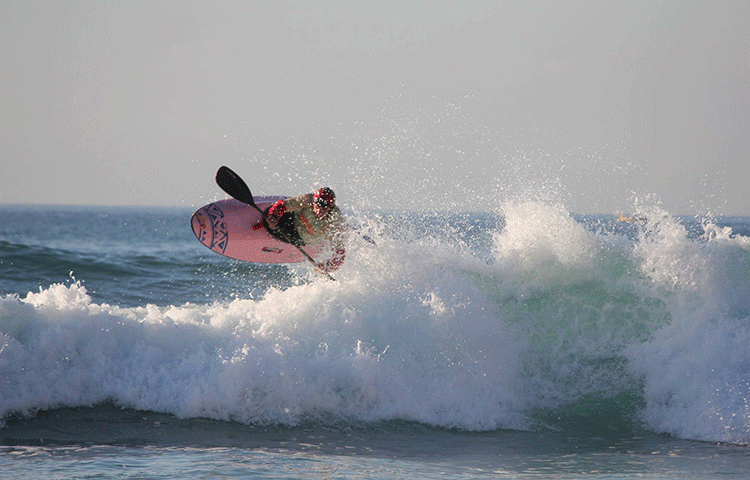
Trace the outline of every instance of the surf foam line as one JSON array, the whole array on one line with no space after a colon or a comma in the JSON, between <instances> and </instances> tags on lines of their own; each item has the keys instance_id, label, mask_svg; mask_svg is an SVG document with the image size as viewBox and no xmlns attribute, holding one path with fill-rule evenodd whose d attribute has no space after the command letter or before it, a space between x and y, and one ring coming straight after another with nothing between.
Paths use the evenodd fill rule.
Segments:
<instances>
[{"instance_id":1,"label":"surf foam line","mask_svg":"<svg viewBox=\"0 0 750 480\"><path fill-rule=\"evenodd\" d=\"M485 328L456 335L447 320L482 316L482 307L469 302L445 303L435 288L423 298L411 298L397 304L392 298L404 295L404 289L392 290L390 286L357 286L339 289L319 282L284 290L272 290L260 301L236 300L226 304L123 308L94 304L81 284L55 285L20 299L11 295L1 300L2 345L0 363L4 373L0 397L1 415L17 412L31 414L38 410L66 406L84 406L109 401L121 406L171 413L181 417L205 417L253 423L292 423L323 419L373 421L398 418L439 425L485 429L520 421L506 393L497 387L506 381L507 374L492 358L499 354L494 348L504 337ZM433 315L444 318L442 325L429 320Z\"/></svg>"}]
</instances>

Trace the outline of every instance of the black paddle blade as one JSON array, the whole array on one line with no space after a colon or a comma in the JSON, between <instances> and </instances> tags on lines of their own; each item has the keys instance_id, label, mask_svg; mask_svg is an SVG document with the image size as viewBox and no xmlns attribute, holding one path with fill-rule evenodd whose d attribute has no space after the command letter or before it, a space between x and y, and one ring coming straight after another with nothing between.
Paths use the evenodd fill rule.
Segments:
<instances>
[{"instance_id":1,"label":"black paddle blade","mask_svg":"<svg viewBox=\"0 0 750 480\"><path fill-rule=\"evenodd\" d=\"M255 206L254 200L248 186L238 175L229 168L225 166L221 166L217 172L216 177L216 181L220 188L234 198L249 205Z\"/></svg>"}]
</instances>

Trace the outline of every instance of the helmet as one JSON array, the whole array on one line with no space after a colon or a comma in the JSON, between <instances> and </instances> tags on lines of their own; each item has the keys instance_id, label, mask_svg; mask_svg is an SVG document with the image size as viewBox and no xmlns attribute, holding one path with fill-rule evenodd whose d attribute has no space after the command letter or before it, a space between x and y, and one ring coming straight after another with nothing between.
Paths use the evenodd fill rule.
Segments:
<instances>
[{"instance_id":1,"label":"helmet","mask_svg":"<svg viewBox=\"0 0 750 480\"><path fill-rule=\"evenodd\" d=\"M327 187L323 187L316 191L313 196L313 202L318 205L325 208L332 208L335 204L335 194L331 188Z\"/></svg>"}]
</instances>

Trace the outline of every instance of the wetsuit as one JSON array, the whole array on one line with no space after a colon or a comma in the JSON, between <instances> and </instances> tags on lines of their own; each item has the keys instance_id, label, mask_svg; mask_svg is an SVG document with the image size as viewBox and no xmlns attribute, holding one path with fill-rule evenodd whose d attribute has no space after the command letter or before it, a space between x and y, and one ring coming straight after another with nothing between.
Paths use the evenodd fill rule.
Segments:
<instances>
[{"instance_id":1,"label":"wetsuit","mask_svg":"<svg viewBox=\"0 0 750 480\"><path fill-rule=\"evenodd\" d=\"M329 244L333 255L322 265L327 271L336 270L343 262L345 255L343 236L345 228L343 217L338 207L334 205L323 218L318 218L313 209L313 194L309 193L295 197L279 200L267 210L267 216L273 216L278 220L277 227L268 231L281 240L299 246L323 243Z\"/></svg>"}]
</instances>

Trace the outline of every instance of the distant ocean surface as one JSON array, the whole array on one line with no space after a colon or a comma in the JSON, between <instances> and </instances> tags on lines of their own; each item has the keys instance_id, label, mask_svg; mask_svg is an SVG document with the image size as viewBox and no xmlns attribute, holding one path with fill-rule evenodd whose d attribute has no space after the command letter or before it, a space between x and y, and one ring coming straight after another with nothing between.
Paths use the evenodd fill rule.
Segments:
<instances>
[{"instance_id":1,"label":"distant ocean surface","mask_svg":"<svg viewBox=\"0 0 750 480\"><path fill-rule=\"evenodd\" d=\"M559 205L540 202L508 202L495 213L374 213L347 216L358 232L350 235L345 264L330 282L303 264L288 266L248 264L221 257L197 242L190 229L191 208L0 206L0 478L618 478L749 478L750 466L750 217L680 218L655 208L626 223L610 215L575 215Z\"/></svg>"}]
</instances>

